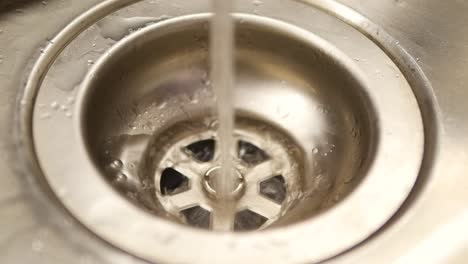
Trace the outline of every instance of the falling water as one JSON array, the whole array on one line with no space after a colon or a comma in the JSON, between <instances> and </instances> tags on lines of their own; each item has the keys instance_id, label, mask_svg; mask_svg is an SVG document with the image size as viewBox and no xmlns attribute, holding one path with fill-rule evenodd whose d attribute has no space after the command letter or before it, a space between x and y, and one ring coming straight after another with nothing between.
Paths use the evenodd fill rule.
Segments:
<instances>
[{"instance_id":1,"label":"falling water","mask_svg":"<svg viewBox=\"0 0 468 264\"><path fill-rule=\"evenodd\" d=\"M233 148L234 109L232 100L233 96L234 80L233 48L234 44L234 26L231 11L233 4L231 0L213 0L214 15L211 26L211 75L213 88L217 99L216 113L219 121L218 134L218 142L221 158L221 172L220 177L217 177L216 186L222 198L227 198L229 193L235 188L235 180L231 156Z\"/></svg>"}]
</instances>

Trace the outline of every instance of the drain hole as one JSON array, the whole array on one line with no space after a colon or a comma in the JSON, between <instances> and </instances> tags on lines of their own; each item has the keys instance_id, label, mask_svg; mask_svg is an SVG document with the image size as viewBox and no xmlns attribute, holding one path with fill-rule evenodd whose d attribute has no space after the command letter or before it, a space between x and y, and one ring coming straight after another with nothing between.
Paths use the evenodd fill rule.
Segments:
<instances>
[{"instance_id":1,"label":"drain hole","mask_svg":"<svg viewBox=\"0 0 468 264\"><path fill-rule=\"evenodd\" d=\"M246 209L245 210L238 212L235 217L234 228L234 230L239 231L248 231L257 229L263 225L268 219L265 217L250 210Z\"/></svg>"},{"instance_id":2,"label":"drain hole","mask_svg":"<svg viewBox=\"0 0 468 264\"><path fill-rule=\"evenodd\" d=\"M209 140L202 140L191 144L185 147L189 154L195 159L201 162L208 162L212 160L214 156L215 146L215 140L211 139L207 139Z\"/></svg>"},{"instance_id":3,"label":"drain hole","mask_svg":"<svg viewBox=\"0 0 468 264\"><path fill-rule=\"evenodd\" d=\"M256 146L250 143L240 140L238 143L238 157L249 165L257 165L269 159L268 155L262 150Z\"/></svg>"},{"instance_id":4,"label":"drain hole","mask_svg":"<svg viewBox=\"0 0 468 264\"><path fill-rule=\"evenodd\" d=\"M286 191L285 182L284 178L280 175L273 177L264 181L260 183L260 194L261 194L267 198L279 204L280 204L285 200L286 196Z\"/></svg>"},{"instance_id":5,"label":"drain hole","mask_svg":"<svg viewBox=\"0 0 468 264\"><path fill-rule=\"evenodd\" d=\"M189 189L189 180L187 177L176 170L172 168L166 168L162 173L160 183L160 188L162 195L172 195L180 193L185 191Z\"/></svg>"},{"instance_id":6,"label":"drain hole","mask_svg":"<svg viewBox=\"0 0 468 264\"><path fill-rule=\"evenodd\" d=\"M181 212L185 218L187 224L191 225L195 227L205 228L208 229L210 225L210 215L211 215L209 211L199 206L195 206L181 211Z\"/></svg>"}]
</instances>

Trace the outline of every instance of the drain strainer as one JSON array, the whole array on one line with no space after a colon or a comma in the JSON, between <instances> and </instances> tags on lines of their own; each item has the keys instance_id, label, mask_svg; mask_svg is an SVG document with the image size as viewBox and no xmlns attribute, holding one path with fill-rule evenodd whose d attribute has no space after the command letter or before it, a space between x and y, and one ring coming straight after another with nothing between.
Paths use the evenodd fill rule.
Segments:
<instances>
[{"instance_id":1,"label":"drain strainer","mask_svg":"<svg viewBox=\"0 0 468 264\"><path fill-rule=\"evenodd\" d=\"M253 230L266 227L280 217L293 203L301 191L300 178L300 168L298 160L301 156L297 147L293 147L293 143L288 141L285 135L279 136L272 127L265 129L268 133L260 133L254 128L262 123L258 121L252 123L257 126L247 126L241 121L235 133L236 151L232 153L232 159L234 164L233 173L237 178L228 198L228 202L218 194L216 177L221 177L219 167L219 153L216 134L213 130L199 131L195 127L204 127L185 123L177 125L169 129L167 133L172 136L158 135L148 149L149 155L148 162L156 166L153 179L157 198L166 211L177 217L189 225L217 230ZM187 134L187 127L191 127L191 135L180 138L179 134Z\"/></svg>"}]
</instances>

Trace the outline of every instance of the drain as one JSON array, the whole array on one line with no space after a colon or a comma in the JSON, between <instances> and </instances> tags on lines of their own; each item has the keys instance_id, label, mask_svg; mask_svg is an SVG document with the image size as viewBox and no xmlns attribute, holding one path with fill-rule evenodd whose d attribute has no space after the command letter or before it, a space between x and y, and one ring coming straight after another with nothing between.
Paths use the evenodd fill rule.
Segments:
<instances>
[{"instance_id":1,"label":"drain","mask_svg":"<svg viewBox=\"0 0 468 264\"><path fill-rule=\"evenodd\" d=\"M150 1L112 0L103 3L79 18L53 39L41 55L28 82L26 100L35 98L33 109L25 108L26 138L33 136L35 156L47 182L65 207L84 225L103 239L130 253L153 262L213 263L213 251L235 263L253 259L259 262L276 262L292 255L291 262L308 263L321 261L355 246L381 227L399 208L414 184L424 152L422 122L417 103L408 83L390 57L373 42L358 31L327 13L314 10L309 17L271 9L264 16L236 14L237 28L236 63L238 70L236 95L233 100L240 119L237 130L237 150L233 157L237 159L240 190L236 197L235 210L224 211L216 199L216 186L209 185L211 175L206 173L217 166L215 125L209 120L201 125L194 122L209 115L214 101L208 77L207 33L209 14L179 16L185 12L176 13L175 18L151 24L116 42L100 38L99 48L106 50L105 57L85 49L101 30L93 22L112 13L119 16L145 10ZM63 72L74 73L84 68L82 83L64 81ZM71 102L63 105L64 112L53 112L47 106L54 102ZM245 231L267 229L260 232L210 232L202 229ZM181 248L189 249L185 254L167 255ZM194 0L186 4L203 6L202 1ZM305 10L298 5L291 10ZM284 5L296 5L285 0ZM76 100L66 99L76 94Z\"/></svg>"},{"instance_id":2,"label":"drain","mask_svg":"<svg viewBox=\"0 0 468 264\"><path fill-rule=\"evenodd\" d=\"M261 122L242 119L238 123L235 135L237 150L233 153L234 173L238 179L228 198L231 204L227 213L225 201L219 195L216 177L220 177L219 156L216 132L209 126L204 128L205 124L213 122L196 121L179 123L169 128L161 134L155 135L155 141L149 145L147 163L153 164L154 170L154 178L147 178L155 181L154 185L160 187L155 190L158 201L166 211L189 225L217 230L229 230L244 231L265 228L286 213L287 209L296 202L294 197L301 189L299 183L302 176L298 165L300 156L296 153L290 154L286 148L292 148L293 142L288 140L286 135L281 135L270 126L261 134L252 125L258 126ZM192 131L187 133L186 127L191 127ZM286 196L291 197L286 204ZM286 179L281 175L287 175Z\"/></svg>"}]
</instances>

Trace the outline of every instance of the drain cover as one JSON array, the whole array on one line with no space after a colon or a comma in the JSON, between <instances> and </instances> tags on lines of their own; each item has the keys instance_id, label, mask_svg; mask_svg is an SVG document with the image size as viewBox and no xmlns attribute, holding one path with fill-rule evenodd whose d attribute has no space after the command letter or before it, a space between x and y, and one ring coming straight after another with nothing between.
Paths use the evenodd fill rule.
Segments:
<instances>
[{"instance_id":1,"label":"drain cover","mask_svg":"<svg viewBox=\"0 0 468 264\"><path fill-rule=\"evenodd\" d=\"M262 124L258 121L250 122L256 126L243 125L247 122L241 122L235 132L235 137L237 149L233 155L234 168L237 179L236 184L230 194L230 206L226 205L226 201L218 195L215 177L223 177L219 172L219 151L217 147L217 138L214 130L207 130L195 131L194 127L204 127L190 123L179 124L172 127L165 134L155 136L156 140L150 146L148 150L151 155L148 162L153 163L156 168L154 178L156 189L156 196L166 211L192 226L204 227L216 230L252 230L266 227L271 224L283 214L295 200L292 196L298 194L301 190L300 182L301 174L298 164L299 154L291 151L293 143L288 141L286 135L279 136L272 127L265 129L261 133L254 127ZM178 134L187 134L186 127L192 127L192 133L185 137ZM199 217L187 217L186 212L194 212ZM205 121L198 124L213 123ZM288 204L285 197L289 195ZM160 157L153 161L152 157ZM165 153L156 153L161 150Z\"/></svg>"}]
</instances>

